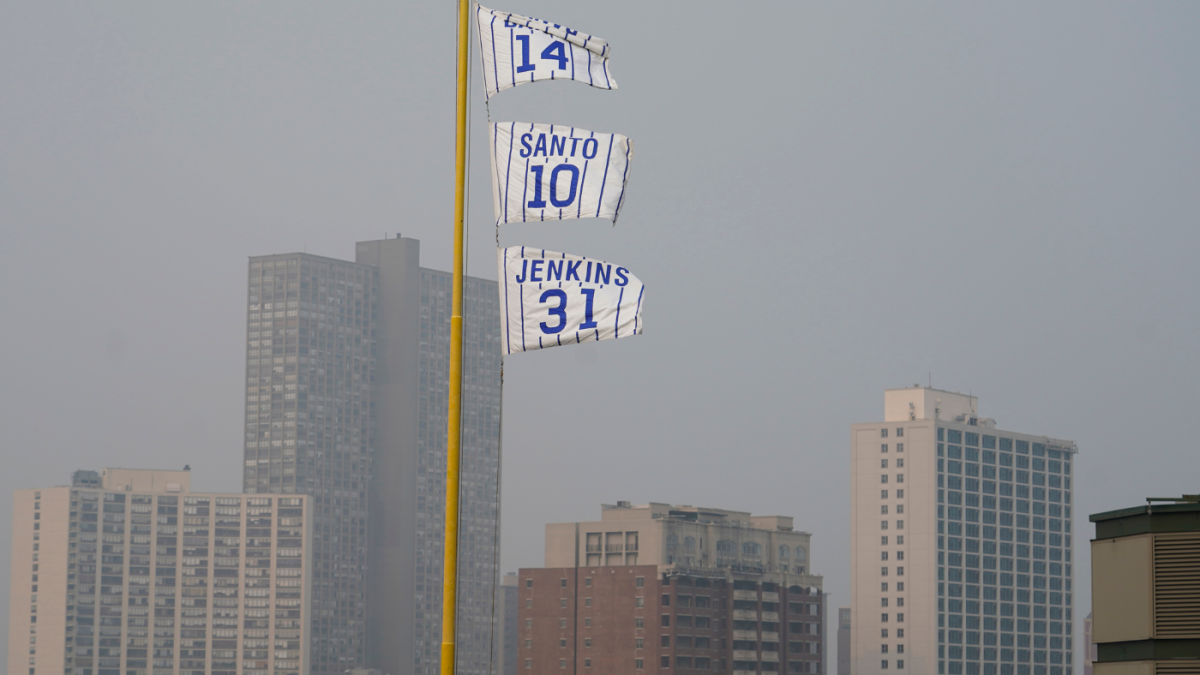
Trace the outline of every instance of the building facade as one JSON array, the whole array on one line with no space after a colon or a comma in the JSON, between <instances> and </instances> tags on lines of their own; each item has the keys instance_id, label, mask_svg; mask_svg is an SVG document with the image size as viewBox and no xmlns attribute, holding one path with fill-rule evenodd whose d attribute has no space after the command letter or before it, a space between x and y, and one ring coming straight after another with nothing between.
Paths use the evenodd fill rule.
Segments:
<instances>
[{"instance_id":1,"label":"building facade","mask_svg":"<svg viewBox=\"0 0 1200 675\"><path fill-rule=\"evenodd\" d=\"M518 578L516 573L507 573L501 581L499 598L500 604L498 634L503 637L497 641L499 648L497 662L500 668L493 668L501 675L518 675L517 662L518 652L519 614L518 605L519 601Z\"/></svg>"},{"instance_id":2,"label":"building facade","mask_svg":"<svg viewBox=\"0 0 1200 675\"><path fill-rule=\"evenodd\" d=\"M188 471L106 469L96 482L86 480L96 472L77 472L78 485L17 491L15 496L10 593L8 674L38 675L301 675L308 672L306 644L309 628L312 519L307 496L193 493Z\"/></svg>"},{"instance_id":3,"label":"building facade","mask_svg":"<svg viewBox=\"0 0 1200 675\"><path fill-rule=\"evenodd\" d=\"M355 262L299 253L253 257L249 264L247 323L247 394L244 481L246 493L310 494L317 526L314 531L314 604L311 650L312 673L338 675L354 667L424 674L436 672L440 650L441 568L451 290L449 273L420 268L419 241L398 238L358 243ZM465 297L463 470L459 656L461 673L486 673L489 655L498 518L499 338L498 290L495 282L468 278Z\"/></svg>"},{"instance_id":4,"label":"building facade","mask_svg":"<svg viewBox=\"0 0 1200 675\"><path fill-rule=\"evenodd\" d=\"M851 608L839 608L838 631L837 675L851 675Z\"/></svg>"},{"instance_id":5,"label":"building facade","mask_svg":"<svg viewBox=\"0 0 1200 675\"><path fill-rule=\"evenodd\" d=\"M993 420L978 417L976 397L921 387L885 391L885 421L851 426L852 495L852 665L855 675L874 675L886 671L959 675L1066 675L1073 672L1074 579L1071 529L1073 462L1077 449L1074 442L998 430Z\"/></svg>"},{"instance_id":6,"label":"building facade","mask_svg":"<svg viewBox=\"0 0 1200 675\"><path fill-rule=\"evenodd\" d=\"M1091 634L1096 644L1096 656L1092 666L1096 675L1188 675L1200 672L1200 495L1186 495L1179 499L1147 499L1147 505L1090 515L1090 520L1096 525L1096 537L1091 543L1093 618Z\"/></svg>"},{"instance_id":7,"label":"building facade","mask_svg":"<svg viewBox=\"0 0 1200 675\"><path fill-rule=\"evenodd\" d=\"M825 660L823 578L809 573L810 534L793 530L791 517L774 516L754 517L751 513L653 503L639 506L623 502L602 507L602 521L546 525L546 568L520 570L518 583L519 603L518 670L528 673L596 673L653 671L661 674L700 671L751 673L823 673Z\"/></svg>"}]
</instances>

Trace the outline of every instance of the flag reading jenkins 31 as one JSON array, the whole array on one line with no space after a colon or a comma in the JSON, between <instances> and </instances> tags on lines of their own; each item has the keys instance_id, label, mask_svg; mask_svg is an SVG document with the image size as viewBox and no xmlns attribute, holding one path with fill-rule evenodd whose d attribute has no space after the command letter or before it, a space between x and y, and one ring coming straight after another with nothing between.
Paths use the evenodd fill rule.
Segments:
<instances>
[{"instance_id":1,"label":"flag reading jenkins 31","mask_svg":"<svg viewBox=\"0 0 1200 675\"><path fill-rule=\"evenodd\" d=\"M643 333L641 311L644 299L644 284L625 268L607 262L569 254L517 246L498 249L498 270L500 279L501 327L503 350L505 354L587 342L628 337Z\"/></svg>"},{"instance_id":2,"label":"flag reading jenkins 31","mask_svg":"<svg viewBox=\"0 0 1200 675\"><path fill-rule=\"evenodd\" d=\"M580 81L599 88L616 90L617 86L608 71L608 58L611 48L604 40L546 21L477 6L476 21L480 43L486 93L488 98L502 90L530 82L559 79Z\"/></svg>"}]
</instances>

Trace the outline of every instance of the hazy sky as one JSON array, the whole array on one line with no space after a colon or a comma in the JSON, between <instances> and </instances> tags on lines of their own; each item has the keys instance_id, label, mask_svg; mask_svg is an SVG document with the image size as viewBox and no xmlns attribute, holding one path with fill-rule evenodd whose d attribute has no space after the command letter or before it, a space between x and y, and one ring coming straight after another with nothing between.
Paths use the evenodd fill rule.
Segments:
<instances>
[{"instance_id":1,"label":"hazy sky","mask_svg":"<svg viewBox=\"0 0 1200 675\"><path fill-rule=\"evenodd\" d=\"M825 574L834 607L849 603L849 424L882 418L882 390L920 382L979 395L981 412L1005 429L1078 441L1076 543L1080 617L1088 610L1086 514L1200 489L1200 455L1188 422L1199 406L1200 281L1200 5L1193 3L576 3L524 0L502 9L553 20L609 40L617 92L561 81L522 86L493 98L492 119L563 124L629 135L636 144L622 220L505 226L500 240L602 258L627 266L647 284L644 337L509 357L504 424L503 569L541 565L543 523L596 518L601 501L663 501L792 515L813 536L813 571ZM0 413L1 492L66 483L74 468L192 466L197 489L240 490L247 256L297 250L352 259L355 242L399 233L422 240L424 266L449 269L452 243L455 3L44 3L13 0L0 4ZM477 79L472 88L471 273L495 279L484 96ZM0 514L0 579L8 579L9 499Z\"/></svg>"}]
</instances>

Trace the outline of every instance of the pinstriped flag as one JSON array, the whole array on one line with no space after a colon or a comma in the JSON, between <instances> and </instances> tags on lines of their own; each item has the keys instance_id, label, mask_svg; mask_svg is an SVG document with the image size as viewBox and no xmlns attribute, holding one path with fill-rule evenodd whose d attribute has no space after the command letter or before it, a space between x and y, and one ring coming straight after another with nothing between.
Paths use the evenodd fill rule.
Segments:
<instances>
[{"instance_id":1,"label":"pinstriped flag","mask_svg":"<svg viewBox=\"0 0 1200 675\"><path fill-rule=\"evenodd\" d=\"M503 352L507 354L586 342L629 337L643 333L641 314L644 298L644 284L625 268L604 261L528 247L498 248L498 264Z\"/></svg>"},{"instance_id":2,"label":"pinstriped flag","mask_svg":"<svg viewBox=\"0 0 1200 675\"><path fill-rule=\"evenodd\" d=\"M611 48L604 40L546 21L477 6L476 21L480 43L486 92L488 98L502 90L530 82L559 79L580 81L599 88L616 89L617 85L608 72L608 58Z\"/></svg>"},{"instance_id":3,"label":"pinstriped flag","mask_svg":"<svg viewBox=\"0 0 1200 675\"><path fill-rule=\"evenodd\" d=\"M616 222L623 205L630 161L633 155L631 139L619 134L604 134L567 126L512 122L503 122L490 125L490 139L492 162L493 196L497 224L583 218L606 218Z\"/></svg>"}]
</instances>

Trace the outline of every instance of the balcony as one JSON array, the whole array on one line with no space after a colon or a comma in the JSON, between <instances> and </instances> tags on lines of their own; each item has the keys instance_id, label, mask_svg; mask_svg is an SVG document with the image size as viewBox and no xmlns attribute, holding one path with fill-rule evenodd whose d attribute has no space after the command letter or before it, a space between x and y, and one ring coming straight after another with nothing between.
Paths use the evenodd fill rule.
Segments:
<instances>
[{"instance_id":1,"label":"balcony","mask_svg":"<svg viewBox=\"0 0 1200 675\"><path fill-rule=\"evenodd\" d=\"M733 630L733 639L735 640L758 641L758 635L756 631ZM764 635L764 641L766 638L764 633Z\"/></svg>"},{"instance_id":2,"label":"balcony","mask_svg":"<svg viewBox=\"0 0 1200 675\"><path fill-rule=\"evenodd\" d=\"M757 651L738 650L734 650L732 658L736 661L759 661L758 655Z\"/></svg>"},{"instance_id":3,"label":"balcony","mask_svg":"<svg viewBox=\"0 0 1200 675\"><path fill-rule=\"evenodd\" d=\"M598 553L602 551L602 545L598 544L588 544L586 547L586 553Z\"/></svg>"},{"instance_id":4,"label":"balcony","mask_svg":"<svg viewBox=\"0 0 1200 675\"><path fill-rule=\"evenodd\" d=\"M761 620L765 622L779 622L779 612L761 612Z\"/></svg>"},{"instance_id":5,"label":"balcony","mask_svg":"<svg viewBox=\"0 0 1200 675\"><path fill-rule=\"evenodd\" d=\"M764 631L761 635L761 639L765 642L779 642L780 638L778 632L768 632Z\"/></svg>"},{"instance_id":6,"label":"balcony","mask_svg":"<svg viewBox=\"0 0 1200 675\"><path fill-rule=\"evenodd\" d=\"M759 614L757 611L745 610L733 610L733 619L738 620L753 621L757 622L759 619Z\"/></svg>"},{"instance_id":7,"label":"balcony","mask_svg":"<svg viewBox=\"0 0 1200 675\"><path fill-rule=\"evenodd\" d=\"M605 544L605 552L612 553L616 553L623 552L624 548L623 544L617 543L619 544Z\"/></svg>"},{"instance_id":8,"label":"balcony","mask_svg":"<svg viewBox=\"0 0 1200 675\"><path fill-rule=\"evenodd\" d=\"M762 602L773 602L777 603L780 602L779 595L777 592L763 592L761 595Z\"/></svg>"}]
</instances>

